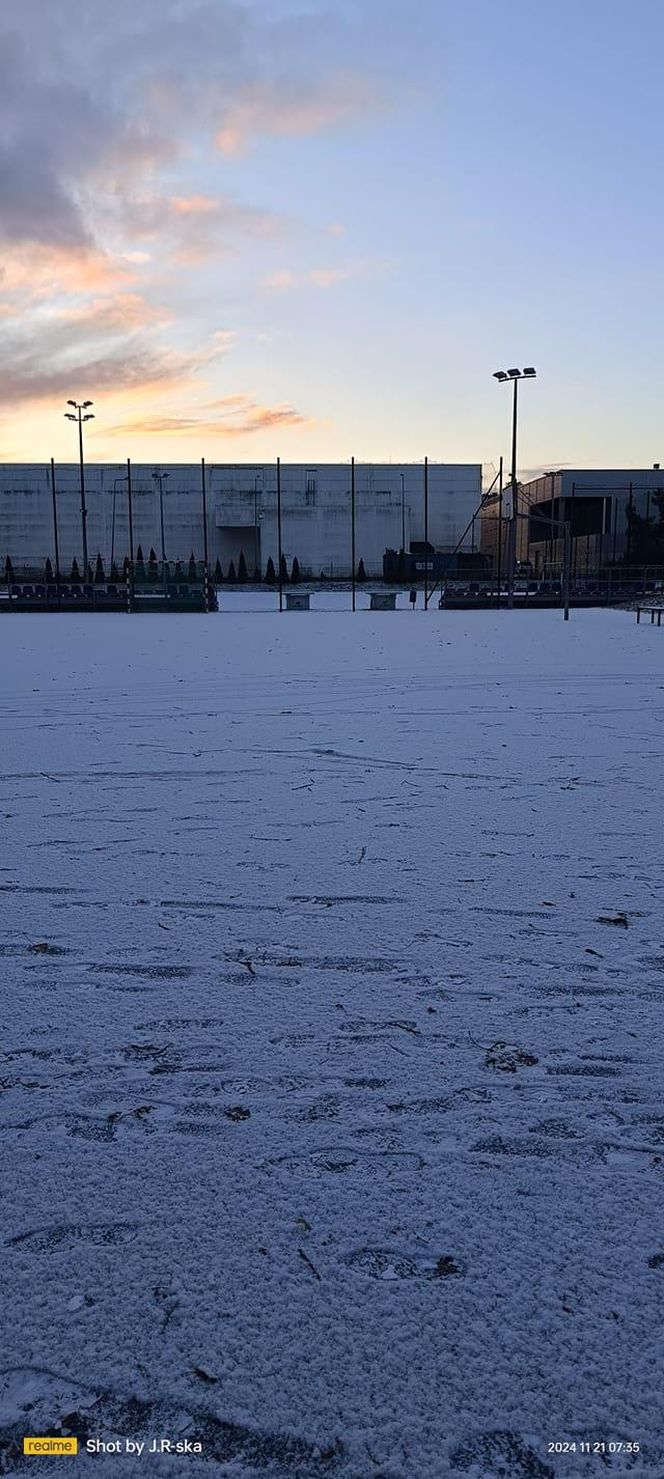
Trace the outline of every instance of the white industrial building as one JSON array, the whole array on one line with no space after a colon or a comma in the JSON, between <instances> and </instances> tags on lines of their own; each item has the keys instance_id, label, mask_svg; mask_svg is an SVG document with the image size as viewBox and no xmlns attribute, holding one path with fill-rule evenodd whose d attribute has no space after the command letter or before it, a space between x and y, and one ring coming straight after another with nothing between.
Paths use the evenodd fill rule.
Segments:
<instances>
[{"instance_id":1,"label":"white industrial building","mask_svg":"<svg viewBox=\"0 0 664 1479\"><path fill-rule=\"evenodd\" d=\"M67 572L74 557L82 564L82 527L79 465L57 464L53 481L50 464L0 464L0 562L9 557L16 568L55 560L55 518L57 523L61 571ZM351 572L351 464L280 465L282 549L288 568L296 557L303 577L345 578ZM225 576L232 560L237 570L242 553L249 573L265 570L269 558L278 563L277 469L275 464L208 464L204 470L208 561L213 568L218 560ZM163 550L167 560L203 559L205 549L202 464L133 464L130 472L134 554L140 546L145 560L152 549L160 560ZM425 464L357 464L355 470L355 551L368 576L381 576L385 549L406 549L425 538ZM113 560L119 565L130 552L127 464L107 465L89 463L85 468L88 558L93 563L99 552L108 571ZM470 524L481 500L481 465L428 464L428 542L437 550L452 551ZM460 549L472 548L469 531Z\"/></svg>"}]
</instances>

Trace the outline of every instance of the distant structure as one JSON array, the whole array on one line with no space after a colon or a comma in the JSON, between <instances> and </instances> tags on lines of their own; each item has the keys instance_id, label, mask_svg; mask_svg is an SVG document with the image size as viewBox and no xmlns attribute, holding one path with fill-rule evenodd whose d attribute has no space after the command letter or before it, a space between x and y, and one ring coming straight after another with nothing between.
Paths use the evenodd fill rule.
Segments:
<instances>
[{"instance_id":1,"label":"distant structure","mask_svg":"<svg viewBox=\"0 0 664 1479\"><path fill-rule=\"evenodd\" d=\"M296 559L302 577L347 578L351 572L351 464L281 465L281 545L288 570ZM230 567L264 574L269 560L278 567L277 475L275 463L263 464L208 464L205 479L208 564L226 577ZM163 544L167 561L205 557L201 464L132 464L131 471L133 546L147 561L151 549L161 558L163 517ZM401 549L424 540L424 464L357 464L355 475L355 551L368 577L382 576L385 548ZM40 564L55 557L53 493L50 464L0 464L0 562L10 559L14 566ZM130 552L127 465L86 464L87 545L91 562L100 552L107 571L114 561L119 567ZM454 551L481 501L481 465L428 464L428 540L435 551ZM55 467L55 500L61 569L68 570L74 558L83 560L79 464L59 464ZM469 550L479 542L479 533L468 531L460 547Z\"/></svg>"},{"instance_id":2,"label":"distant structure","mask_svg":"<svg viewBox=\"0 0 664 1479\"><path fill-rule=\"evenodd\" d=\"M567 469L549 472L534 480L520 485L517 548L518 561L531 564L535 575L562 565L564 550L564 524L569 523L572 547L572 566L575 573L597 570L616 563L643 562L643 556L635 541L633 513L644 520L658 516L654 494L664 494L664 472L656 465L647 469ZM483 512L481 547L497 563L499 503L493 501Z\"/></svg>"}]
</instances>

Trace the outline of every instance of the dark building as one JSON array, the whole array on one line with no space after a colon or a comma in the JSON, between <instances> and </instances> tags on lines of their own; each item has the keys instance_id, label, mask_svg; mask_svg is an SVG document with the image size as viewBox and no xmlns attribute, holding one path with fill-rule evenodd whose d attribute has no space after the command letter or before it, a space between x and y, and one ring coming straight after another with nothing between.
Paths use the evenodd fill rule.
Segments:
<instances>
[{"instance_id":1,"label":"dark building","mask_svg":"<svg viewBox=\"0 0 664 1479\"><path fill-rule=\"evenodd\" d=\"M633 512L643 520L659 516L653 494L664 493L664 472L655 466L647 469L567 469L550 472L520 486L517 556L519 560L530 563L536 575L562 565L564 552L563 524L569 523L572 542L572 568L578 574L616 563L643 563L643 552L635 545ZM483 525L482 549L493 553L497 546L498 506L494 505L487 510Z\"/></svg>"}]
</instances>

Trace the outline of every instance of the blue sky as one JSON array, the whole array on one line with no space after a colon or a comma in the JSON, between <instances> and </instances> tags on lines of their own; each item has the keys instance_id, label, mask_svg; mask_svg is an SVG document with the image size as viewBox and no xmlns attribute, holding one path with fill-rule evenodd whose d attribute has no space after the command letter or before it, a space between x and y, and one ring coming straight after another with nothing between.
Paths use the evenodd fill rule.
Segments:
<instances>
[{"instance_id":1,"label":"blue sky","mask_svg":"<svg viewBox=\"0 0 664 1479\"><path fill-rule=\"evenodd\" d=\"M660 428L662 334L659 63L664 41L664 10L659 0L564 0L548 5L520 0L422 0L410 7L380 3L197 0L90 0L83 17L72 1L27 0L0 22L0 179L4 204L0 319L3 458L68 454L71 437L61 406L68 395L95 399L92 457L324 460L350 457L496 461L508 448L510 405L491 373L501 366L536 364L538 381L524 389L520 462L524 472L554 465L642 466L664 459Z\"/></svg>"}]
</instances>

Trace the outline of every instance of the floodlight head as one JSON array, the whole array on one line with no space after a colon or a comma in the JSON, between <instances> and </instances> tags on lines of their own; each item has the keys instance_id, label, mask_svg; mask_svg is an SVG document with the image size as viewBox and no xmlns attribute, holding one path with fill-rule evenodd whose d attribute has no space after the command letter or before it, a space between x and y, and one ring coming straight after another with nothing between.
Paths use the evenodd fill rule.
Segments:
<instances>
[{"instance_id":1,"label":"floodlight head","mask_svg":"<svg viewBox=\"0 0 664 1479\"><path fill-rule=\"evenodd\" d=\"M508 377L505 371L500 370L502 371L494 372L494 377L499 381L505 381Z\"/></svg>"},{"instance_id":2,"label":"floodlight head","mask_svg":"<svg viewBox=\"0 0 664 1479\"><path fill-rule=\"evenodd\" d=\"M95 419L94 414L89 413L84 416L82 420L86 422L92 419Z\"/></svg>"},{"instance_id":3,"label":"floodlight head","mask_svg":"<svg viewBox=\"0 0 664 1479\"><path fill-rule=\"evenodd\" d=\"M536 377L537 372L534 367L526 367L523 371L524 377L532 378Z\"/></svg>"},{"instance_id":4,"label":"floodlight head","mask_svg":"<svg viewBox=\"0 0 664 1479\"><path fill-rule=\"evenodd\" d=\"M517 379L521 377L521 371L517 368L512 368L508 370L508 375L510 379Z\"/></svg>"},{"instance_id":5,"label":"floodlight head","mask_svg":"<svg viewBox=\"0 0 664 1479\"><path fill-rule=\"evenodd\" d=\"M77 403L72 399L67 399L67 404L76 408L77 407Z\"/></svg>"},{"instance_id":6,"label":"floodlight head","mask_svg":"<svg viewBox=\"0 0 664 1479\"><path fill-rule=\"evenodd\" d=\"M76 421L78 419L71 413L64 413L65 419L68 419L72 421Z\"/></svg>"},{"instance_id":7,"label":"floodlight head","mask_svg":"<svg viewBox=\"0 0 664 1479\"><path fill-rule=\"evenodd\" d=\"M86 409L92 405L94 403L90 400L86 400L83 404L83 409Z\"/></svg>"}]
</instances>

